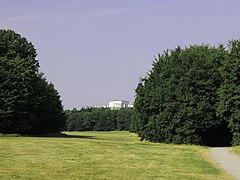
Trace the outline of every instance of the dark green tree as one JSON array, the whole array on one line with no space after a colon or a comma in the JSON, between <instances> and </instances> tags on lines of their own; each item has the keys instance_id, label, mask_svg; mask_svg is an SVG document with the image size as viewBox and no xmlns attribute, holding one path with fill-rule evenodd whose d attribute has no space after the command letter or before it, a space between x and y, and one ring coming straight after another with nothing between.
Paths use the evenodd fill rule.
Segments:
<instances>
[{"instance_id":1,"label":"dark green tree","mask_svg":"<svg viewBox=\"0 0 240 180\"><path fill-rule=\"evenodd\" d=\"M115 111L112 110L107 108L97 108L93 110L92 115L92 119L93 117L96 123L94 127L94 130L99 131L108 131L115 130L116 128L116 122Z\"/></svg>"},{"instance_id":2,"label":"dark green tree","mask_svg":"<svg viewBox=\"0 0 240 180\"><path fill-rule=\"evenodd\" d=\"M58 91L55 89L53 84L52 83L48 83L45 77L43 77L43 74L39 74L34 80L31 87L31 94L28 105L30 106L28 108L29 110L31 126L31 134L38 134L57 133L61 131L65 128L65 115L63 111L63 108Z\"/></svg>"},{"instance_id":3,"label":"dark green tree","mask_svg":"<svg viewBox=\"0 0 240 180\"><path fill-rule=\"evenodd\" d=\"M50 85L39 71L39 65L36 59L36 51L31 43L13 31L9 30L0 30L0 133L18 133L25 134L34 133L59 132L63 125L64 117L60 98L58 93L51 83ZM48 124L48 126L44 127L36 127L37 124L41 124L41 126ZM44 125L42 123L43 121L49 121ZM51 120L55 119L55 123ZM56 118L51 117L56 115ZM49 125L52 123L56 125ZM44 117L48 116L48 118Z\"/></svg>"},{"instance_id":4,"label":"dark green tree","mask_svg":"<svg viewBox=\"0 0 240 180\"><path fill-rule=\"evenodd\" d=\"M65 111L66 121L66 129L64 130L70 131L74 131L76 128L76 123L77 117L76 119L77 113L76 114L77 110L67 110Z\"/></svg>"},{"instance_id":5,"label":"dark green tree","mask_svg":"<svg viewBox=\"0 0 240 180\"><path fill-rule=\"evenodd\" d=\"M27 99L30 96L29 87L31 84L31 79L35 77L38 72L38 62L35 60L36 56L36 52L32 44L27 42L27 40L14 32L10 30L0 30L0 106L1 114L0 116L1 120L0 131L6 133L19 132L26 131L30 129L28 118L28 114Z\"/></svg>"},{"instance_id":6,"label":"dark green tree","mask_svg":"<svg viewBox=\"0 0 240 180\"><path fill-rule=\"evenodd\" d=\"M87 112L83 111L79 111L75 109L71 110L66 110L65 112L67 121L66 124L66 130L71 131L82 131L86 130L84 124L84 118L83 118L85 113Z\"/></svg>"},{"instance_id":7,"label":"dark green tree","mask_svg":"<svg viewBox=\"0 0 240 180\"><path fill-rule=\"evenodd\" d=\"M133 108L123 108L115 112L117 113L116 115L117 129L120 130L129 130L130 126L130 124L134 115Z\"/></svg>"},{"instance_id":8,"label":"dark green tree","mask_svg":"<svg viewBox=\"0 0 240 180\"><path fill-rule=\"evenodd\" d=\"M136 130L142 140L144 139L156 142L195 144L210 144L215 142L217 136L221 136L221 129L226 129L226 123L216 117L216 111L218 100L217 89L220 87L222 80L218 69L223 61L226 52L222 46L216 48L203 45L201 46L192 46L188 48L182 49L178 46L175 50L163 52L164 54L158 56L153 64L153 68L146 77L141 80L136 90L136 98L134 104L136 111ZM227 133L228 130L222 134Z\"/></svg>"},{"instance_id":9,"label":"dark green tree","mask_svg":"<svg viewBox=\"0 0 240 180\"><path fill-rule=\"evenodd\" d=\"M218 107L218 111L219 117L223 119L228 122L230 128L233 135L232 145L240 145L240 41L238 40L234 40L229 42L228 50L229 50L227 55L225 57L225 61L224 61L220 70L222 77L224 80L221 87L219 89L220 102Z\"/></svg>"}]
</instances>

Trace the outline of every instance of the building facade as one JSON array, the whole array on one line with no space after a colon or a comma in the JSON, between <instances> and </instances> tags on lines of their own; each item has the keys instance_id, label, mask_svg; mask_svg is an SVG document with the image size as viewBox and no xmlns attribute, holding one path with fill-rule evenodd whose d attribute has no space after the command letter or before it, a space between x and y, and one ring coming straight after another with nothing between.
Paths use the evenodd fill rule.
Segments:
<instances>
[{"instance_id":1,"label":"building facade","mask_svg":"<svg viewBox=\"0 0 240 180\"><path fill-rule=\"evenodd\" d=\"M129 101L117 100L113 100L109 102L108 107L111 109L118 109L125 108L129 107Z\"/></svg>"}]
</instances>

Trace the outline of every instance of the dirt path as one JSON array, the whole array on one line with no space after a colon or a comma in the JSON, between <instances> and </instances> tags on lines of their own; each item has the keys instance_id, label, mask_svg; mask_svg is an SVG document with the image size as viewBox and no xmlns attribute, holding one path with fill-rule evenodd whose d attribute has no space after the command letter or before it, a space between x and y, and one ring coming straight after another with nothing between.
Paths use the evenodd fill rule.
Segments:
<instances>
[{"instance_id":1,"label":"dirt path","mask_svg":"<svg viewBox=\"0 0 240 180\"><path fill-rule=\"evenodd\" d=\"M210 155L214 161L216 161L219 165L221 167L228 173L237 179L240 180L240 156L235 155L231 153L227 147L215 147L210 149Z\"/></svg>"}]
</instances>

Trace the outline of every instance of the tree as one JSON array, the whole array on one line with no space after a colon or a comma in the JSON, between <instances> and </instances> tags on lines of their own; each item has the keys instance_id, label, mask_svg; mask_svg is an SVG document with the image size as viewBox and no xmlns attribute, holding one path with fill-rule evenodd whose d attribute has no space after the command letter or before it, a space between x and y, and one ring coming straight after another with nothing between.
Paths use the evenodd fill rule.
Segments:
<instances>
[{"instance_id":1,"label":"tree","mask_svg":"<svg viewBox=\"0 0 240 180\"><path fill-rule=\"evenodd\" d=\"M30 119L31 125L31 134L37 134L56 133L63 130L65 127L65 115L63 111L63 108L58 91L55 89L53 84L52 83L48 83L45 77L43 77L43 74L39 74L41 75L36 76L32 85L31 95L31 99L29 99L29 113L31 116L31 121Z\"/></svg>"},{"instance_id":2,"label":"tree","mask_svg":"<svg viewBox=\"0 0 240 180\"><path fill-rule=\"evenodd\" d=\"M91 115L93 119L94 119L96 123L94 127L94 130L99 131L108 131L115 130L116 128L116 122L115 111L108 108L94 108Z\"/></svg>"},{"instance_id":3,"label":"tree","mask_svg":"<svg viewBox=\"0 0 240 180\"><path fill-rule=\"evenodd\" d=\"M10 30L0 30L0 84L1 112L1 132L19 132L27 130L30 128L29 123L26 119L28 115L27 112L27 99L29 95L29 88L32 78L36 75L39 66L37 61L35 60L36 52L32 44L27 42L27 40L19 35Z\"/></svg>"},{"instance_id":4,"label":"tree","mask_svg":"<svg viewBox=\"0 0 240 180\"><path fill-rule=\"evenodd\" d=\"M222 80L218 69L223 61L226 53L225 49L221 46L217 48L203 45L201 46L191 46L182 50L179 46L175 50L169 51L165 51L163 55L158 55L153 64L153 67L146 78L141 79L136 90L136 98L134 104L137 116L136 123L136 130L143 141L144 139L156 142L194 144L203 144L208 145L214 142L217 135L221 136L221 132L219 128L225 129L224 135L228 134L227 125L222 120L217 118L216 114L216 110L219 99L216 91L220 87ZM218 134L212 134L211 131L218 132Z\"/></svg>"},{"instance_id":5,"label":"tree","mask_svg":"<svg viewBox=\"0 0 240 180\"><path fill-rule=\"evenodd\" d=\"M84 116L83 114L87 113L84 111L79 111L76 109L72 109L74 110L66 110L65 112L67 121L66 124L66 130L71 131L83 131L87 129L85 129L84 120Z\"/></svg>"},{"instance_id":6,"label":"tree","mask_svg":"<svg viewBox=\"0 0 240 180\"><path fill-rule=\"evenodd\" d=\"M120 130L129 130L130 128L130 124L134 115L133 108L123 108L115 112L118 114L116 115L117 129Z\"/></svg>"},{"instance_id":7,"label":"tree","mask_svg":"<svg viewBox=\"0 0 240 180\"><path fill-rule=\"evenodd\" d=\"M223 119L228 122L230 128L233 135L232 145L240 145L240 41L238 40L232 40L234 41L230 41L228 46L229 50L227 55L225 56L225 60L222 64L222 66L220 70L222 77L224 80L218 92L220 97L220 102L218 107L218 111L219 117Z\"/></svg>"},{"instance_id":8,"label":"tree","mask_svg":"<svg viewBox=\"0 0 240 180\"><path fill-rule=\"evenodd\" d=\"M9 30L0 30L0 133L19 133L24 134L35 133L58 132L62 127L64 123L64 116L59 94L54 88L52 83L50 85L39 71L39 64L36 58L36 51L31 43L13 31ZM40 128L37 124L43 126L40 122L44 121L47 121L48 126Z\"/></svg>"},{"instance_id":9,"label":"tree","mask_svg":"<svg viewBox=\"0 0 240 180\"><path fill-rule=\"evenodd\" d=\"M74 131L76 129L77 111L78 110L74 109L72 110L66 110L65 113L67 121L66 122L66 130L69 131Z\"/></svg>"}]
</instances>

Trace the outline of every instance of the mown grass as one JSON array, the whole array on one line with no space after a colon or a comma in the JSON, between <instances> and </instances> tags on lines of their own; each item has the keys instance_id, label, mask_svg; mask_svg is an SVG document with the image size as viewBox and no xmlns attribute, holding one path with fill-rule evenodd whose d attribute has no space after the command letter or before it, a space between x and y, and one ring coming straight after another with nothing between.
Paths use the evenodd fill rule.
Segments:
<instances>
[{"instance_id":1,"label":"mown grass","mask_svg":"<svg viewBox=\"0 0 240 180\"><path fill-rule=\"evenodd\" d=\"M61 137L12 137L0 136L0 179L179 179L201 179L208 180L217 179L226 180L231 178L217 167L213 163L208 156L208 148L199 146L174 145L145 142L140 142L136 135L126 132L115 132L65 132L69 136Z\"/></svg>"},{"instance_id":2,"label":"mown grass","mask_svg":"<svg viewBox=\"0 0 240 180\"><path fill-rule=\"evenodd\" d=\"M233 146L232 148L231 146L231 151L234 153L238 155L240 155L240 146Z\"/></svg>"}]
</instances>

